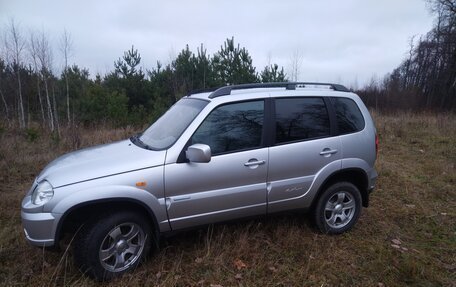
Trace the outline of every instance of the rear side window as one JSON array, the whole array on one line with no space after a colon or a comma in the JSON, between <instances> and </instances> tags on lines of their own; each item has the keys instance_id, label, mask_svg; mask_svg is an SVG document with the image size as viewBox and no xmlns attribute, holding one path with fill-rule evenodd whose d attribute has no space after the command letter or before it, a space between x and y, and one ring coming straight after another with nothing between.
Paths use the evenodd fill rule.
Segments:
<instances>
[{"instance_id":1,"label":"rear side window","mask_svg":"<svg viewBox=\"0 0 456 287\"><path fill-rule=\"evenodd\" d=\"M310 139L324 137L330 135L330 123L328 113L323 98L309 98L279 98L275 99L276 136L276 144Z\"/></svg>"},{"instance_id":2,"label":"rear side window","mask_svg":"<svg viewBox=\"0 0 456 287\"><path fill-rule=\"evenodd\" d=\"M338 134L344 134L351 133L359 131L363 129L365 125L364 119L356 103L352 100L348 98L333 97L332 100L335 110L338 129Z\"/></svg>"}]
</instances>

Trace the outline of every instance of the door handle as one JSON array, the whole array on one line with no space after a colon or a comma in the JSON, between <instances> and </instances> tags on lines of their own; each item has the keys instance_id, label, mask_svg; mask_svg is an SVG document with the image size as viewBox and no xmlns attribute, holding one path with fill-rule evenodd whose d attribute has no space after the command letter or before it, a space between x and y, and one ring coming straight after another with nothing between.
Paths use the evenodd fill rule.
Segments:
<instances>
[{"instance_id":1,"label":"door handle","mask_svg":"<svg viewBox=\"0 0 456 287\"><path fill-rule=\"evenodd\" d=\"M260 165L265 164L265 160L255 160L253 161L249 161L245 163L244 162L244 166L249 167L249 166Z\"/></svg>"},{"instance_id":2,"label":"door handle","mask_svg":"<svg viewBox=\"0 0 456 287\"><path fill-rule=\"evenodd\" d=\"M338 153L336 152L338 151L334 149L334 150L327 148L324 149L324 150L320 152L320 155L325 156L330 156L332 154Z\"/></svg>"}]
</instances>

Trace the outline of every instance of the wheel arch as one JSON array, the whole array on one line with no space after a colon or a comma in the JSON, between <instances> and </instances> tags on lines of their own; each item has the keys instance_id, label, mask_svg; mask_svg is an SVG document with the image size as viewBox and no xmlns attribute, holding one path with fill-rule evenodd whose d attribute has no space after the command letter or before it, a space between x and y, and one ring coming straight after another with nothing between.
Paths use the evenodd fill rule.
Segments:
<instances>
[{"instance_id":1,"label":"wheel arch","mask_svg":"<svg viewBox=\"0 0 456 287\"><path fill-rule=\"evenodd\" d=\"M72 233L77 232L80 226L89 219L101 214L123 210L128 210L136 212L146 217L153 231L155 240L157 243L160 233L160 228L156 217L153 211L144 203L135 199L124 197L119 197L117 198L109 198L92 200L80 203L71 207L63 214L58 223L55 235L55 244L57 245L59 241L65 233Z\"/></svg>"},{"instance_id":2,"label":"wheel arch","mask_svg":"<svg viewBox=\"0 0 456 287\"><path fill-rule=\"evenodd\" d=\"M344 181L349 182L353 184L357 187L361 194L362 202L362 207L368 207L369 203L368 180L367 173L363 169L359 168L346 168L335 172L328 176L318 190L317 194L314 198L311 205L311 209L313 209L318 201L320 197L326 189L330 186L335 183Z\"/></svg>"}]
</instances>

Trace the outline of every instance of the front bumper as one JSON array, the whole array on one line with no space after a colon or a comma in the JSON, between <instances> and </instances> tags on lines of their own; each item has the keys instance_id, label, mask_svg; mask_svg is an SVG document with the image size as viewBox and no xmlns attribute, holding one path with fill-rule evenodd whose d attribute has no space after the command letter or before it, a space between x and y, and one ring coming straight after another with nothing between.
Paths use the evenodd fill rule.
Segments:
<instances>
[{"instance_id":1,"label":"front bumper","mask_svg":"<svg viewBox=\"0 0 456 287\"><path fill-rule=\"evenodd\" d=\"M32 245L42 247L51 247L56 244L55 237L58 223L62 215L48 212L43 212L43 206L35 205L31 203L31 194L34 188L36 188L36 183L35 183L22 201L21 208L21 212L22 224L26 239Z\"/></svg>"},{"instance_id":2,"label":"front bumper","mask_svg":"<svg viewBox=\"0 0 456 287\"><path fill-rule=\"evenodd\" d=\"M21 214L22 219L22 223L24 230L25 235L28 242L33 245L43 247L43 246L48 247L55 245L55 235L57 227L57 223L59 219L60 215L49 213L29 213L22 211Z\"/></svg>"}]
</instances>

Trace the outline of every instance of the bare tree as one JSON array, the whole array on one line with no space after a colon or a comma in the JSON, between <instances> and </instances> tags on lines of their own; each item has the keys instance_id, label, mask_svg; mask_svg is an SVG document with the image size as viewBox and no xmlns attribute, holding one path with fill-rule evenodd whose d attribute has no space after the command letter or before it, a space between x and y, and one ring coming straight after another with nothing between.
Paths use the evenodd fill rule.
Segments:
<instances>
[{"instance_id":1,"label":"bare tree","mask_svg":"<svg viewBox=\"0 0 456 287\"><path fill-rule=\"evenodd\" d=\"M290 80L295 82L298 81L299 76L303 60L303 55L300 49L301 48L296 48L292 55L292 56L290 59Z\"/></svg>"},{"instance_id":2,"label":"bare tree","mask_svg":"<svg viewBox=\"0 0 456 287\"><path fill-rule=\"evenodd\" d=\"M22 90L21 74L21 68L23 64L23 52L25 48L26 44L20 29L14 20L12 18L7 26L7 32L6 36L4 40L6 49L11 61L14 72L16 74L18 98L19 104L19 112L18 114L19 118L19 122L21 129L26 127Z\"/></svg>"},{"instance_id":3,"label":"bare tree","mask_svg":"<svg viewBox=\"0 0 456 287\"><path fill-rule=\"evenodd\" d=\"M52 132L55 128L54 123L54 115L51 103L49 88L49 79L52 74L52 53L49 42L44 32L42 30L37 37L32 37L33 46L35 47L36 56L38 60L39 69L42 80L44 84L46 98L47 114L49 127Z\"/></svg>"},{"instance_id":4,"label":"bare tree","mask_svg":"<svg viewBox=\"0 0 456 287\"><path fill-rule=\"evenodd\" d=\"M57 107L57 103L55 95L55 85L53 82L52 87L52 94L53 102L54 114L57 131L57 133L60 137L60 129L58 116Z\"/></svg>"},{"instance_id":5,"label":"bare tree","mask_svg":"<svg viewBox=\"0 0 456 287\"><path fill-rule=\"evenodd\" d=\"M2 84L1 73L0 76L0 95L5 108L5 115L6 119L8 122L8 123L10 122L9 115L9 109L3 92L2 89L1 82Z\"/></svg>"},{"instance_id":6,"label":"bare tree","mask_svg":"<svg viewBox=\"0 0 456 287\"><path fill-rule=\"evenodd\" d=\"M6 118L8 121L9 123L9 111L7 103L3 93L0 87L0 95L2 99L3 105L4 103L5 110L5 114Z\"/></svg>"},{"instance_id":7,"label":"bare tree","mask_svg":"<svg viewBox=\"0 0 456 287\"><path fill-rule=\"evenodd\" d=\"M41 69L39 68L38 49L38 36L33 32L31 32L30 35L29 48L29 52L32 58L36 77L37 92L37 96L39 101L42 120L43 125L45 125L46 121L45 116L43 102L41 94L41 88L40 84L41 80L40 73Z\"/></svg>"},{"instance_id":8,"label":"bare tree","mask_svg":"<svg viewBox=\"0 0 456 287\"><path fill-rule=\"evenodd\" d=\"M428 0L429 7L436 17L433 28L425 35L421 35L418 39L411 38L408 54L401 64L388 75L375 90L367 88L359 92L364 99L371 107L375 97L375 106L384 110L394 110L398 108L432 110L456 111L456 0Z\"/></svg>"},{"instance_id":9,"label":"bare tree","mask_svg":"<svg viewBox=\"0 0 456 287\"><path fill-rule=\"evenodd\" d=\"M456 15L456 1L452 0L427 0L428 4L430 7L432 12L437 13L442 13L442 12L448 15Z\"/></svg>"},{"instance_id":10,"label":"bare tree","mask_svg":"<svg viewBox=\"0 0 456 287\"><path fill-rule=\"evenodd\" d=\"M5 111L5 116L8 123L10 123L9 112L9 110L7 102L4 94L2 88L3 90L3 81L4 81L3 77L3 73L6 66L6 64L4 61L6 55L5 54L3 50L3 47L0 47L0 96L1 96ZM1 34L0 37L2 36Z\"/></svg>"},{"instance_id":11,"label":"bare tree","mask_svg":"<svg viewBox=\"0 0 456 287\"><path fill-rule=\"evenodd\" d=\"M66 95L67 115L68 125L71 125L70 108L69 84L68 79L68 60L71 55L72 49L72 41L71 36L65 28L60 41L60 48L64 58L64 72L63 74L65 78L66 91Z\"/></svg>"}]
</instances>

